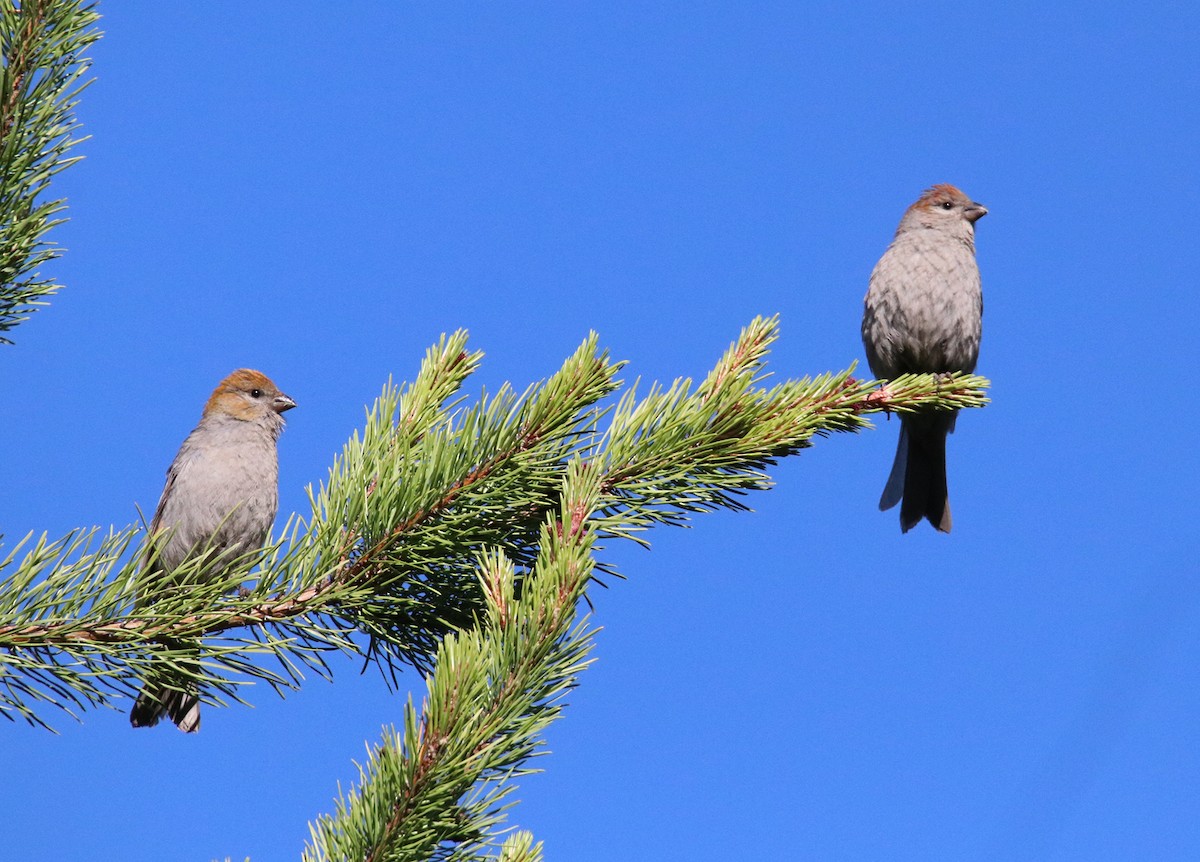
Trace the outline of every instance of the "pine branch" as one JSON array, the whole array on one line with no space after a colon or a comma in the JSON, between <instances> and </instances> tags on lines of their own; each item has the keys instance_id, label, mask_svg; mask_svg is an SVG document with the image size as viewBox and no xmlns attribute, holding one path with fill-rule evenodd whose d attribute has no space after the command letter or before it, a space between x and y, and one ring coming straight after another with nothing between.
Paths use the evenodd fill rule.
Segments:
<instances>
[{"instance_id":1,"label":"pine branch","mask_svg":"<svg viewBox=\"0 0 1200 862\"><path fill-rule=\"evenodd\" d=\"M698 511L745 508L742 495L771 486L767 466L810 445L814 436L863 429L871 412L980 407L987 380L966 375L906 377L879 388L842 372L765 387L767 351L778 335L776 319L755 319L698 386L685 379L638 396L635 384L608 409L618 370L590 336L555 375L518 396L507 387L467 408L458 393L482 356L467 352L465 332L448 336L428 352L414 383L400 390L390 382L311 499L309 519L292 518L278 543L236 561L222 579L195 578L205 560L189 560L149 609L136 604L140 554L134 529L18 545L0 564L9 577L0 585L0 711L43 726L46 706L75 711L124 701L152 664L200 684L207 701L239 700L239 686L259 680L280 690L298 685L308 670L327 677L326 652L361 652L390 673L407 664L432 671L419 712L409 698L401 731L386 729L352 788L313 827L307 859L540 859L542 849L524 834L499 846L515 778L529 772L546 730L587 663L593 632L574 615L598 566L592 555L604 537L635 539L655 524L682 524Z\"/></svg>"},{"instance_id":2,"label":"pine branch","mask_svg":"<svg viewBox=\"0 0 1200 862\"><path fill-rule=\"evenodd\" d=\"M91 61L83 53L102 35L93 26L99 18L94 3L81 3L76 0L23 0L0 6L0 36L4 67L0 76L0 343L12 343L2 335L30 316L60 285L39 275L38 268L61 254L44 236L63 221L64 199L44 200L51 178L80 159L69 152L85 138L75 137L79 125L73 113L81 91L91 82L83 80Z\"/></svg>"},{"instance_id":3,"label":"pine branch","mask_svg":"<svg viewBox=\"0 0 1200 862\"><path fill-rule=\"evenodd\" d=\"M777 320L754 320L699 387L684 379L638 397L633 386L617 403L602 435L603 399L618 388L617 370L590 335L557 374L518 397L507 387L467 409L457 394L482 357L466 351L466 333L454 333L430 350L414 383L402 390L389 383L319 489L310 493L312 511L307 520L293 519L273 547L247 556L216 581L187 576L204 561L189 561L176 580L185 586L157 597L151 608L135 607L139 568L133 528L98 539L94 530L51 543L43 538L16 563L17 546L0 567L11 574L0 585L0 714L44 724L39 707L52 704L73 715L87 707L115 704L127 698L150 664L179 663L180 676L196 680L212 704L239 699L240 687L257 679L280 691L299 684L307 672L328 676L323 656L332 651L364 654L390 675L409 665L426 671L445 636L472 625L486 605L474 572L480 553L498 551L515 566L519 585L541 551L540 525L561 503L561 481L576 460L594 468L602 497L593 516L598 536L639 540L652 525L684 523L695 512L744 507L741 495L770 487L768 465L809 445L814 435L864 428L867 413L933 406L949 409L982 405L983 378L919 376L892 381L884 390L840 373L764 387L766 351L777 336ZM193 652L166 644L202 640L199 665Z\"/></svg>"},{"instance_id":4,"label":"pine branch","mask_svg":"<svg viewBox=\"0 0 1200 862\"><path fill-rule=\"evenodd\" d=\"M705 380L693 392L690 379L677 380L667 391L655 386L640 400L633 388L620 400L599 455L604 459L606 505L598 516L603 520L602 534L638 540L637 533L657 524L683 524L690 514L723 508L746 509L737 498L750 491L770 489L772 482L764 469L782 459L812 445L812 437L868 428L867 414L930 407L949 409L983 406L986 379L965 375L916 375L895 380L883 391L875 381L857 381L850 376L852 369L811 379L790 380L765 390L756 385L766 378L765 356L778 335L778 318L757 318L746 328Z\"/></svg>"},{"instance_id":5,"label":"pine branch","mask_svg":"<svg viewBox=\"0 0 1200 862\"><path fill-rule=\"evenodd\" d=\"M409 698L403 732L388 730L359 771L358 786L339 797L335 814L318 819L304 859L474 860L497 841L509 806L503 803L539 748L545 727L561 713L560 696L575 686L591 646L592 632L575 622L574 612L587 585L598 533L623 536L657 522L678 522L694 511L742 506L732 496L769 483L762 467L809 444L812 434L861 428L864 413L931 405L948 408L982 405L979 378L906 378L881 391L842 374L785 383L768 391L754 388L765 377L764 357L776 334L775 321L755 320L694 394L685 380L664 391L656 387L640 402L631 391L621 400L603 443L584 449L569 463L558 510L542 528L540 560L523 580L519 599L513 563L496 553L486 554L480 567L486 606L481 624L442 640L419 715ZM497 855L502 859L541 859L541 848L522 832L509 838ZM585 559L570 556L571 549L589 552ZM565 569L545 564L569 562Z\"/></svg>"}]
</instances>

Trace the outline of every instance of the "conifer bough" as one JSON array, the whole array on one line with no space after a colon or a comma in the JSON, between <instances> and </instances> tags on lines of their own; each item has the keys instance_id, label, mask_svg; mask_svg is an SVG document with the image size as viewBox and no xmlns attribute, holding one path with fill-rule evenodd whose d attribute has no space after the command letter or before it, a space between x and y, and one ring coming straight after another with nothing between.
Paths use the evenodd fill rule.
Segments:
<instances>
[{"instance_id":1,"label":"conifer bough","mask_svg":"<svg viewBox=\"0 0 1200 862\"><path fill-rule=\"evenodd\" d=\"M500 553L514 568L517 593L540 552L544 518L562 504L562 483L572 464L587 465L600 495L588 519L600 542L621 537L644 543L649 527L686 522L693 514L723 508L744 509L743 494L771 487L768 465L811 444L813 436L863 428L868 413L933 406L950 410L981 405L986 381L979 377L916 375L891 381L882 390L845 372L763 386L766 353L778 334L776 318L753 320L701 384L684 379L639 393L634 383L614 402L621 363L612 363L593 333L553 376L518 395L508 386L466 408L458 393L482 356L467 349L464 331L445 337L429 350L414 382L402 388L388 384L319 487L309 490L310 513L290 518L282 539L233 566L224 580L204 582L181 575L179 588L147 609L132 604L140 554L133 551L137 530L81 532L53 542L43 536L19 556L23 542L0 565L0 714L43 724L43 706L76 711L125 699L149 662L177 661L213 705L238 699L241 686L257 679L280 690L298 685L307 670L328 676L324 658L331 651L362 653L392 676L405 665L428 671L446 635L474 626L487 605L476 571L482 554ZM203 638L199 666L163 644ZM613 573L599 561L596 574Z\"/></svg>"},{"instance_id":2,"label":"conifer bough","mask_svg":"<svg viewBox=\"0 0 1200 862\"><path fill-rule=\"evenodd\" d=\"M94 26L99 17L94 5L68 0L3 0L0 4L0 58L4 64L0 74L0 343L12 343L4 334L24 320L61 286L39 274L37 269L60 253L44 236L64 220L65 200L44 198L53 177L81 158L69 154L83 138L77 137L78 123L73 113L81 91L91 82L84 80L90 63L83 52L101 36Z\"/></svg>"}]
</instances>

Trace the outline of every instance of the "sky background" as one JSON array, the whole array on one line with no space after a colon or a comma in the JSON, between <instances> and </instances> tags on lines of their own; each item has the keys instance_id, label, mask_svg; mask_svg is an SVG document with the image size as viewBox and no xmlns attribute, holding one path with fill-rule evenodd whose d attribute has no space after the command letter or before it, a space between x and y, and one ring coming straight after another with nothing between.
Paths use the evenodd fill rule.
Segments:
<instances>
[{"instance_id":1,"label":"sky background","mask_svg":"<svg viewBox=\"0 0 1200 862\"><path fill-rule=\"evenodd\" d=\"M783 335L769 362L778 380L862 363L859 324L867 277L906 207L931 183L953 182L991 210L976 232L987 309L979 371L994 382L991 407L962 415L948 455L955 533L899 532L896 513L876 511L899 425L826 441L775 468L776 489L750 498L754 513L702 515L689 530L658 530L651 550L609 549L628 580L594 593L597 657L550 736L543 774L522 780L511 820L545 842L549 859L1186 860L1200 859L1200 585L1197 580L1197 443L1188 375L1198 367L1194 208L1199 200L1200 8L1193 3L926 4L858 3L165 3L102 3L104 33L79 113L91 138L54 190L69 197L71 221L54 236L70 252L47 269L67 288L0 350L1 531L8 546L28 532L127 523L156 506L166 468L216 382L237 366L259 367L299 402L281 442L281 515L306 508L304 485L318 482L389 376L408 381L439 334L465 327L487 359L467 392L548 377L593 328L632 380L702 376L752 316L780 314ZM401 721L402 698L350 661L284 700L260 689L253 708L208 709L199 735L131 730L123 711L54 718L61 735L4 722L0 810L8 859L292 860L384 724Z\"/></svg>"}]
</instances>

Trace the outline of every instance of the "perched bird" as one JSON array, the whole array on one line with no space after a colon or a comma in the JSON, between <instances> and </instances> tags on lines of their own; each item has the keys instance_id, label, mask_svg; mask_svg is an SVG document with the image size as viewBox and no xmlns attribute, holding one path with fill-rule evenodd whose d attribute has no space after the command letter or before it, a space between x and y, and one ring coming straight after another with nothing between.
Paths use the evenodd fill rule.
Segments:
<instances>
[{"instance_id":1,"label":"perched bird","mask_svg":"<svg viewBox=\"0 0 1200 862\"><path fill-rule=\"evenodd\" d=\"M217 577L232 559L263 546L278 508L278 467L276 442L285 425L282 414L297 405L293 399L281 392L271 380L256 370L238 369L223 380L211 394L199 423L183 442L168 471L166 483L150 527L151 549L139 578L139 607L146 607L154 604L155 592L173 583L171 573L191 556L210 553L200 576ZM129 716L134 727L154 726L165 714L184 732L198 731L201 714L197 689L185 681L172 681L168 675L150 674Z\"/></svg>"},{"instance_id":2,"label":"perched bird","mask_svg":"<svg viewBox=\"0 0 1200 862\"><path fill-rule=\"evenodd\" d=\"M976 366L981 340L983 306L980 275L975 257L974 224L989 211L949 184L930 187L904 214L891 243L871 273L862 323L862 337L870 368L877 378L889 379L909 373L972 372ZM894 464L879 504L882 511L901 501L900 520L903 533L925 518L939 531L951 532L945 459L946 437L954 428L957 411L931 410L903 416Z\"/></svg>"}]
</instances>

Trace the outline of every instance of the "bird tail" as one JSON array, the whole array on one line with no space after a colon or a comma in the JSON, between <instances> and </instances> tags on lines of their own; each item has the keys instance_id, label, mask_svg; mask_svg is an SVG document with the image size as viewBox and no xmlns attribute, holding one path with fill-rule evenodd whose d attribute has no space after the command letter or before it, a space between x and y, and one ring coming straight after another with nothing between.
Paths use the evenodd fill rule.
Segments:
<instances>
[{"instance_id":1,"label":"bird tail","mask_svg":"<svg viewBox=\"0 0 1200 862\"><path fill-rule=\"evenodd\" d=\"M200 688L194 677L173 674L163 667L164 659L150 665L130 714L130 723L136 728L152 728L165 716L186 734L192 734L200 729ZM185 651L182 657L176 656L174 661L187 671L199 671L199 664L192 654L186 651L186 645L173 641L165 641L155 646L161 650Z\"/></svg>"},{"instance_id":2,"label":"bird tail","mask_svg":"<svg viewBox=\"0 0 1200 862\"><path fill-rule=\"evenodd\" d=\"M945 455L947 434L953 429L955 417L953 413L931 413L902 417L901 431L892 470L880 501L880 510L886 510L901 502L900 517L902 532L907 532L926 518L938 531L950 533L952 524L948 496Z\"/></svg>"},{"instance_id":3,"label":"bird tail","mask_svg":"<svg viewBox=\"0 0 1200 862\"><path fill-rule=\"evenodd\" d=\"M166 715L182 732L191 733L198 731L200 726L200 704L198 694L195 687L186 690L162 684L153 684L147 683L139 693L130 715L130 720L133 727L153 727Z\"/></svg>"},{"instance_id":4,"label":"bird tail","mask_svg":"<svg viewBox=\"0 0 1200 862\"><path fill-rule=\"evenodd\" d=\"M879 510L885 511L895 506L903 498L908 450L908 436L907 425L902 421L897 447L891 471L879 502Z\"/></svg>"}]
</instances>

